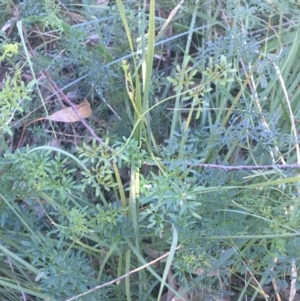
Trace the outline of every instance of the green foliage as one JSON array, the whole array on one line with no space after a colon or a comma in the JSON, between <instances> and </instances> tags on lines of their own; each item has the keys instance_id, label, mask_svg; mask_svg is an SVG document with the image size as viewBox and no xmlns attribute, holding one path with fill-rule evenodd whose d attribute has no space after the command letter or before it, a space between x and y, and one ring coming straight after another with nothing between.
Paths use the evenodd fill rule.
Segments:
<instances>
[{"instance_id":1,"label":"green foliage","mask_svg":"<svg viewBox=\"0 0 300 301\"><path fill-rule=\"evenodd\" d=\"M46 27L50 26L54 28L58 28L58 29L62 30L62 27L60 23L60 19L59 19L58 15L60 11L60 6L57 4L52 0L45 0L44 3L44 9L46 14L44 19L43 22Z\"/></svg>"},{"instance_id":2,"label":"green foliage","mask_svg":"<svg viewBox=\"0 0 300 301\"><path fill-rule=\"evenodd\" d=\"M66 300L84 293L78 300L155 300L169 296L189 300L198 297L205 300L235 295L238 300L251 296L253 301L264 295L262 289L277 283L276 293L300 288L299 278L292 282L292 265L299 266L299 187L297 170L268 169L246 170L249 165L280 164L300 162L299 139L299 44L298 3L291 1L275 1L263 3L258 1L184 2L177 6L169 1L151 1L147 4L117 0L107 5L100 5L98 1L30 1L6 3L8 10L1 19L5 20L15 4L21 19L16 30L12 25L5 30L0 50L3 69L0 97L0 227L1 287L0 298L14 300L27 297L33 300ZM44 77L46 68L58 87L76 104L86 97L92 106L92 115L86 121L104 142L100 143L81 123L52 123L41 118L63 109L61 96ZM167 253L158 263L140 267ZM135 269L139 269L123 280L117 278ZM202 164L216 164L218 169L204 168ZM98 286L115 279L114 285ZM226 170L226 166L237 166L237 170Z\"/></svg>"},{"instance_id":3,"label":"green foliage","mask_svg":"<svg viewBox=\"0 0 300 301\"><path fill-rule=\"evenodd\" d=\"M23 113L26 109L25 110L22 108L26 107L31 99L31 95L32 89L34 85L34 81L25 84L21 77L22 73L22 69L19 65L15 65L13 77L7 75L3 83L2 84L2 88L0 94L0 107L1 111L0 118L0 127L4 133L13 134L11 130L9 125L14 118L15 114L19 113ZM0 61L7 60L13 64L13 58L17 55L20 44L14 43L12 44L8 43L4 43L1 46L2 57L1 55Z\"/></svg>"}]
</instances>

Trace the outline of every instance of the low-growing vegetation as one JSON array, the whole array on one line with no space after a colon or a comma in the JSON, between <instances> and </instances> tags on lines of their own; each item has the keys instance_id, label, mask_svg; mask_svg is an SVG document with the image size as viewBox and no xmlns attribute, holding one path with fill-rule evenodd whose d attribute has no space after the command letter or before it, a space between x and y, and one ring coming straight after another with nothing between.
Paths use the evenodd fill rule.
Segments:
<instances>
[{"instance_id":1,"label":"low-growing vegetation","mask_svg":"<svg viewBox=\"0 0 300 301\"><path fill-rule=\"evenodd\" d=\"M256 0L180 0L139 1L105 0L25 0L2 0L0 4L1 31L0 54L0 175L0 300L92 301L107 300L217 300L221 301L262 300L298 300L300 252L299 209L299 180L300 158L299 138L300 50L299 0L260 1Z\"/></svg>"}]
</instances>

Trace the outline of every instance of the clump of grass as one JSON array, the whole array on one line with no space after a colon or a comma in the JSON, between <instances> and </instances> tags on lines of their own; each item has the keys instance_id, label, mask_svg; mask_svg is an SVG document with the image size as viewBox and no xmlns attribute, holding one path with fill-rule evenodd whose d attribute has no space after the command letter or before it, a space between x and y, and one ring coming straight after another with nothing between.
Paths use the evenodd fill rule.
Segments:
<instances>
[{"instance_id":1,"label":"clump of grass","mask_svg":"<svg viewBox=\"0 0 300 301\"><path fill-rule=\"evenodd\" d=\"M4 259L1 271L1 296L6 299L61 300L151 300L169 298L184 300L233 297L239 300L249 296L253 300L266 296L274 289L278 301L287 290L292 297L299 285L296 272L299 260L298 243L298 165L300 161L298 142L299 25L297 19L298 3L288 2L259 3L255 2L181 2L174 4L167 1L143 3L105 2L101 4L91 1L83 3L30 0L20 4L11 1L4 4L10 8L0 18L14 22L4 28L5 37L1 50L3 73L1 112L1 175L0 250ZM69 123L51 122L41 118L52 114L68 104L75 107L87 98L91 105L92 113L84 122ZM16 10L19 20L15 25Z\"/></svg>"}]
</instances>

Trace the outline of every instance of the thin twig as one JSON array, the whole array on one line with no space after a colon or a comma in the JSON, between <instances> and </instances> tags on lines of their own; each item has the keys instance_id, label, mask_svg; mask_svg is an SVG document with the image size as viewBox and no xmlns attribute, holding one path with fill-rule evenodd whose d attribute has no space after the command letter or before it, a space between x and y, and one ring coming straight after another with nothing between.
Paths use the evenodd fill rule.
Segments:
<instances>
[{"instance_id":1,"label":"thin twig","mask_svg":"<svg viewBox=\"0 0 300 301\"><path fill-rule=\"evenodd\" d=\"M44 70L42 73L43 73L46 78L47 78L51 85L58 93L62 98L64 102L65 102L73 109L75 113L79 118L82 123L85 127L90 133L101 145L105 145L104 141L96 135L96 134L93 129L89 126L76 107L76 105L71 102L68 98L56 84L51 77L48 72Z\"/></svg>"},{"instance_id":2,"label":"thin twig","mask_svg":"<svg viewBox=\"0 0 300 301\"><path fill-rule=\"evenodd\" d=\"M300 169L300 164L287 164L283 165L279 164L265 165L248 165L250 166L244 165L231 166L212 164L197 164L191 163L188 165L192 166L204 168L216 169L229 171L236 170L263 170L282 169Z\"/></svg>"},{"instance_id":3,"label":"thin twig","mask_svg":"<svg viewBox=\"0 0 300 301\"><path fill-rule=\"evenodd\" d=\"M155 263L168 256L169 256L170 252L168 252L166 253L160 257L148 263L129 272L111 281L105 283L101 285L95 287L83 293L66 300L64 301L71 301L77 299L94 291L111 285L137 272ZM182 247L180 246L179 245L176 249L176 250Z\"/></svg>"}]
</instances>

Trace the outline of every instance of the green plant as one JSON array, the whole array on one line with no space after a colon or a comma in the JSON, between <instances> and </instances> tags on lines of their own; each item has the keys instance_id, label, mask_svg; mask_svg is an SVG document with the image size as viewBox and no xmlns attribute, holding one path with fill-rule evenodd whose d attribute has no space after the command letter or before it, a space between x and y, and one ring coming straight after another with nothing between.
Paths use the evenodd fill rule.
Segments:
<instances>
[{"instance_id":1,"label":"green plant","mask_svg":"<svg viewBox=\"0 0 300 301\"><path fill-rule=\"evenodd\" d=\"M1 102L0 214L1 298L12 300L29 297L35 300L157 300L168 297L182 300L223 298L234 295L237 300L266 298L266 287L282 295L286 289L292 293L300 287L295 269L299 265L298 174L296 169L284 169L284 164L300 162L298 140L299 26L297 16L299 3L283 1L263 3L257 1L191 2L150 1L149 5L118 0L108 6L89 0L82 4L72 1L55 2L30 0L18 4L21 19L1 46L1 61L8 66L0 94ZM86 96L91 103L92 115L83 123L53 123L41 118L61 109L66 97L76 105ZM21 134L20 126L30 129ZM39 118L39 123L28 123Z\"/></svg>"}]
</instances>

